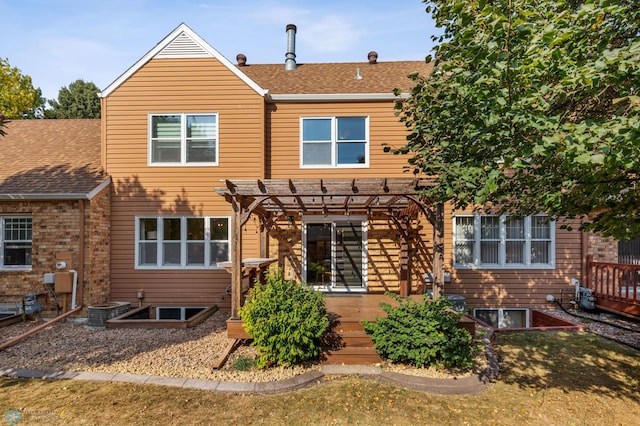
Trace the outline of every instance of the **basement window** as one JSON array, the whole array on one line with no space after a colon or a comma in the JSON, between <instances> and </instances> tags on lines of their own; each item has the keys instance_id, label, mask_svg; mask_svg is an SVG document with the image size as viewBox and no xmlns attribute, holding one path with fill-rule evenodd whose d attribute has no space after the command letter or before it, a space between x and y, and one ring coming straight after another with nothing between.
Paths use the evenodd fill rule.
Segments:
<instances>
[{"instance_id":1,"label":"basement window","mask_svg":"<svg viewBox=\"0 0 640 426\"><path fill-rule=\"evenodd\" d=\"M156 319L161 320L186 320L196 315L206 309L206 307L156 307Z\"/></svg>"},{"instance_id":2,"label":"basement window","mask_svg":"<svg viewBox=\"0 0 640 426\"><path fill-rule=\"evenodd\" d=\"M528 328L530 323L529 313L529 309L523 308L475 308L473 316L495 328Z\"/></svg>"}]
</instances>

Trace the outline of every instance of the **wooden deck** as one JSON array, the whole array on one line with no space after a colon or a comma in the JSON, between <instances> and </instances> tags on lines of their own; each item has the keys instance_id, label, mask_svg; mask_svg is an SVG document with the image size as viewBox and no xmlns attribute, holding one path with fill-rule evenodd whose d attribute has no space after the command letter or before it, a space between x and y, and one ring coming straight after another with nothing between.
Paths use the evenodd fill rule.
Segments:
<instances>
[{"instance_id":1,"label":"wooden deck","mask_svg":"<svg viewBox=\"0 0 640 426\"><path fill-rule=\"evenodd\" d=\"M379 305L382 301L393 305L394 301L388 296L380 294L332 294L326 296L326 305L331 321L331 329L326 335L323 343L324 351L321 359L323 364L359 364L368 365L383 362L374 349L372 339L365 332L361 320L375 321L379 317L387 316ZM241 320L229 319L227 323L228 338L251 338L243 329ZM475 326L473 320L464 317L460 325L474 334ZM415 298L421 298L421 295L414 295Z\"/></svg>"},{"instance_id":2,"label":"wooden deck","mask_svg":"<svg viewBox=\"0 0 640 426\"><path fill-rule=\"evenodd\" d=\"M338 321L342 324L353 323L358 323L362 320L366 320L375 321L377 317L384 316L384 311L378 306L382 302L392 303L394 301L389 297L382 294L329 294L326 298L326 306L329 313L333 320ZM251 337L244 330L241 319L231 319L227 321L227 330L229 338L235 338L246 339ZM411 297L421 298L421 295L415 295Z\"/></svg>"},{"instance_id":3,"label":"wooden deck","mask_svg":"<svg viewBox=\"0 0 640 426\"><path fill-rule=\"evenodd\" d=\"M585 287L593 291L596 298L596 307L600 309L635 318L640 318L640 265L593 262L590 255L588 259L587 276Z\"/></svg>"}]
</instances>

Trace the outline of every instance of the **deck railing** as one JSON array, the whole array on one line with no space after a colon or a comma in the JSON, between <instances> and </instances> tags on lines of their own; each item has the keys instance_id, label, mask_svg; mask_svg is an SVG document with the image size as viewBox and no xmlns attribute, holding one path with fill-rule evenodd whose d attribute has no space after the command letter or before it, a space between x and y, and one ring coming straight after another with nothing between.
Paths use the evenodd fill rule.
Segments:
<instances>
[{"instance_id":1,"label":"deck railing","mask_svg":"<svg viewBox=\"0 0 640 426\"><path fill-rule=\"evenodd\" d=\"M597 262L593 261L592 256L588 256L587 263L587 271L585 287L591 290L595 293L598 300L602 299L634 305L640 305L640 265Z\"/></svg>"}]
</instances>

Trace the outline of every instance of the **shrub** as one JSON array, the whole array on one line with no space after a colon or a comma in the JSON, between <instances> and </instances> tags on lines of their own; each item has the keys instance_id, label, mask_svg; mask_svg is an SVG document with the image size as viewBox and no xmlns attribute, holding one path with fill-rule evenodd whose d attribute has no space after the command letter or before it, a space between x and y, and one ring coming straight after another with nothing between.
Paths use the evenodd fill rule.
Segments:
<instances>
[{"instance_id":1,"label":"shrub","mask_svg":"<svg viewBox=\"0 0 640 426\"><path fill-rule=\"evenodd\" d=\"M324 301L324 294L305 288L301 284L283 279L282 270L268 272L265 285L258 282L250 291L248 300L239 313L245 325L245 329L253 339L252 345L257 346L258 356L255 365L259 368L275 365L292 365L318 357L321 353L321 337L330 324Z\"/></svg>"},{"instance_id":2,"label":"shrub","mask_svg":"<svg viewBox=\"0 0 640 426\"><path fill-rule=\"evenodd\" d=\"M379 355L396 363L411 364L418 367L427 366L443 366L449 368L470 368L479 348L468 331L457 327L457 323L463 314L452 310L450 302L443 298L431 301L425 297L422 301L409 298L404 299L394 294L388 294L399 304L395 307L387 303L379 304L388 317L377 318L377 322L362 321L366 332L370 334Z\"/></svg>"}]
</instances>

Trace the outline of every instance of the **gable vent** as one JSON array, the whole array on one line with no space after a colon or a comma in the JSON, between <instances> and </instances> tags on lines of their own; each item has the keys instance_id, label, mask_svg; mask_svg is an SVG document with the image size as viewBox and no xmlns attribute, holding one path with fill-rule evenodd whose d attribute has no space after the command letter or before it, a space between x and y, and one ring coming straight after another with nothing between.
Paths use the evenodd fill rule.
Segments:
<instances>
[{"instance_id":1,"label":"gable vent","mask_svg":"<svg viewBox=\"0 0 640 426\"><path fill-rule=\"evenodd\" d=\"M195 41L189 36L183 32L181 33L155 56L158 58L183 58L187 57L191 58L198 57L210 57L211 55L208 51Z\"/></svg>"}]
</instances>

